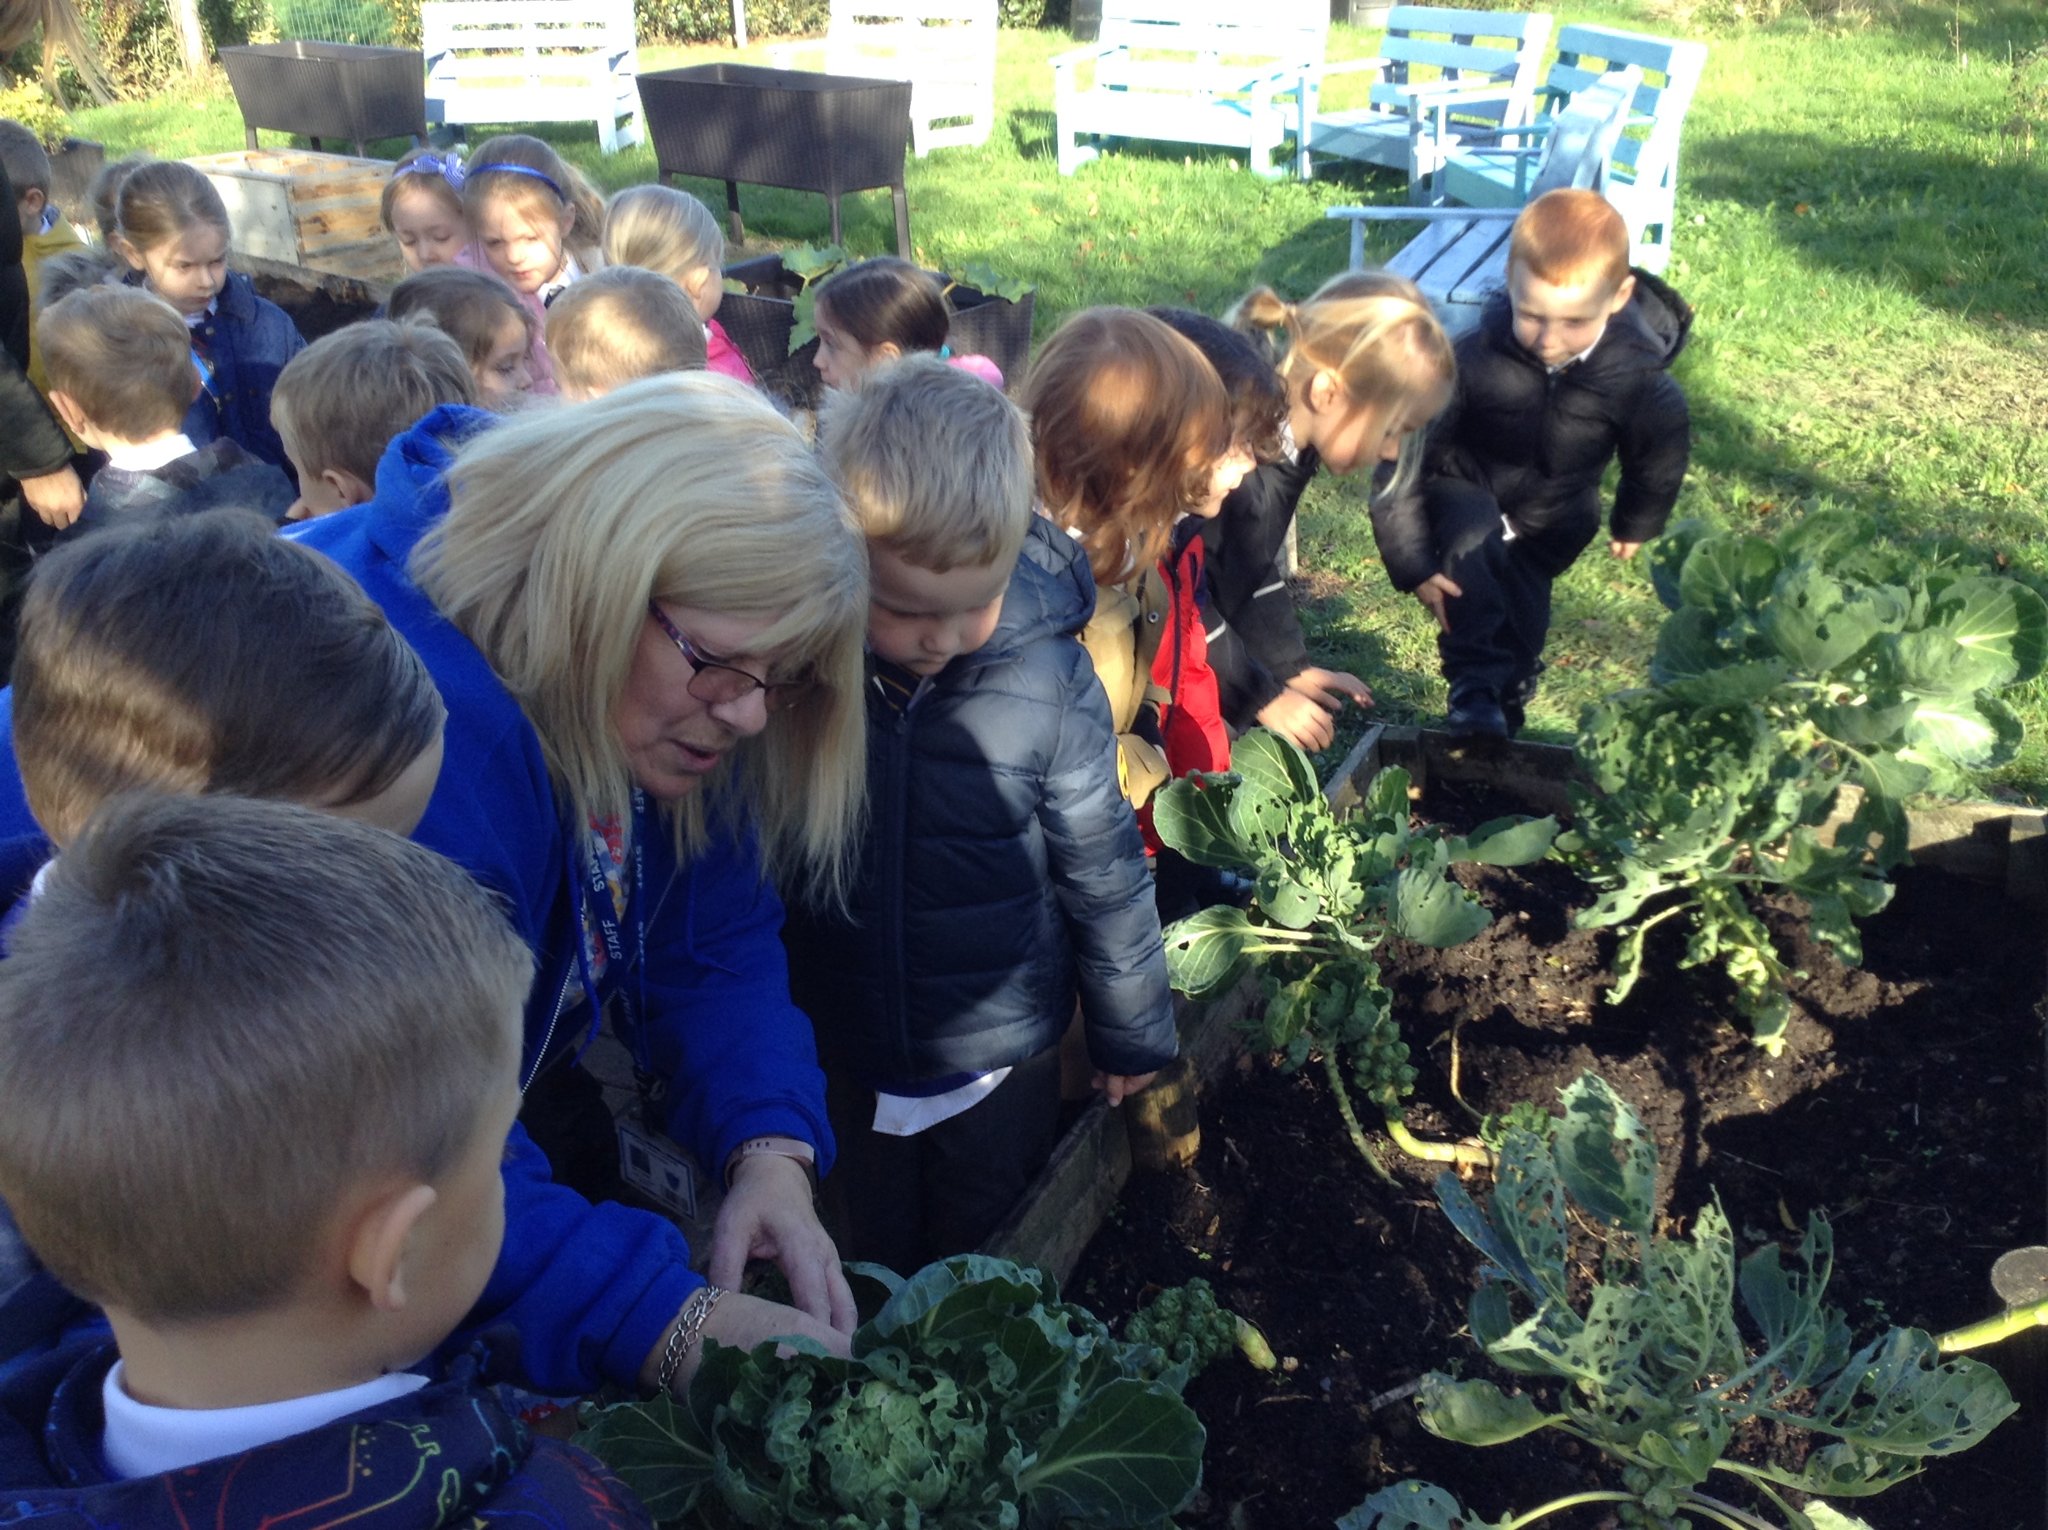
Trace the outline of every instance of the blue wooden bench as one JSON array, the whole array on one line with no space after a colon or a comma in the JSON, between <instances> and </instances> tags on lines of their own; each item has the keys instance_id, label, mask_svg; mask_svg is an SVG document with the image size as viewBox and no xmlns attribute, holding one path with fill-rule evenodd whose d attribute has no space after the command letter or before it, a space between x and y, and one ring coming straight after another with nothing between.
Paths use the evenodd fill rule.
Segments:
<instances>
[{"instance_id":1,"label":"blue wooden bench","mask_svg":"<svg viewBox=\"0 0 2048 1530\"><path fill-rule=\"evenodd\" d=\"M1351 221L1350 268L1364 267L1364 226L1367 221L1418 221L1426 225L1420 234L1386 263L1385 270L1414 279L1454 335L1475 324L1487 299L1505 283L1508 239L1520 205L1505 208L1337 207L1326 210L1326 217ZM1563 111L1555 115L1527 188L1530 198L1552 189L1577 187L1607 192L1615 147L1631 118L1631 105L1641 86L1641 72L1633 66L1587 84Z\"/></svg>"},{"instance_id":2,"label":"blue wooden bench","mask_svg":"<svg viewBox=\"0 0 2048 1530\"><path fill-rule=\"evenodd\" d=\"M1312 178L1314 154L1333 156L1408 172L1412 200L1421 201L1443 154L1457 144L1457 131L1467 124L1490 130L1521 125L1530 118L1542 54L1553 23L1548 13L1489 13L1435 6L1396 5L1389 14L1384 41L1375 57L1324 64L1299 93L1300 124L1297 137L1301 178ZM1316 106L1320 87L1335 77L1374 74L1365 105L1332 112ZM1455 110L1433 104L1456 94Z\"/></svg>"},{"instance_id":3,"label":"blue wooden bench","mask_svg":"<svg viewBox=\"0 0 2048 1530\"><path fill-rule=\"evenodd\" d=\"M1097 43L1053 58L1057 167L1064 176L1097 154L1096 139L1132 139L1220 146L1245 150L1253 173L1270 178L1281 173L1272 162L1299 120L1293 96L1324 59L1329 13L1326 0L1104 0Z\"/></svg>"},{"instance_id":4,"label":"blue wooden bench","mask_svg":"<svg viewBox=\"0 0 2048 1530\"><path fill-rule=\"evenodd\" d=\"M1526 203L1550 124L1584 89L1616 70L1634 66L1642 74L1628 128L1615 146L1604 189L1629 224L1635 264L1660 275L1669 263L1681 140L1685 117L1702 74L1707 53L1706 45L1576 24L1558 33L1558 55L1537 95L1536 113L1530 124L1483 135L1460 129L1457 141L1442 150L1431 201L1472 207L1518 207Z\"/></svg>"}]
</instances>

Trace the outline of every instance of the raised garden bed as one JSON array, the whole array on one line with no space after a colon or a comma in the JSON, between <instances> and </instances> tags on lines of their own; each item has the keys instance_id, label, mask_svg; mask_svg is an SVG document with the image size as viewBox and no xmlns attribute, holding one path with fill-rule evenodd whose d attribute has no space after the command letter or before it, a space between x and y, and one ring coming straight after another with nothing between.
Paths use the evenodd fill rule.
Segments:
<instances>
[{"instance_id":1,"label":"raised garden bed","mask_svg":"<svg viewBox=\"0 0 2048 1530\"><path fill-rule=\"evenodd\" d=\"M1459 870L1499 917L1471 943L1444 951L1391 942L1385 977L1421 1068L1409 1120L1424 1137L1456 1137L1521 1100L1548 1104L1581 1071L1597 1070L1636 1108L1662 1148L1662 1205L1685 1220L1716 1190L1745 1252L1827 1212L1838 1258L1831 1296L1860 1335L1897 1323L1944 1331L1996 1310L1988 1272L2001 1251L2045 1240L2042 984L2048 951L2040 908L2010 894L2040 886L2040 814L1985 804L1915 816L1916 861L1888 909L1864 921L1865 964L1850 970L1806 937L1798 908L1767 903L1765 917L1800 969L1786 1053L1772 1059L1727 1021L1720 975L1676 971L1679 941L1653 933L1645 976L1625 1005L1608 1006L1613 935L1572 928L1591 892L1558 864ZM1450 1485L1474 1512L1489 1515L1594 1485L1595 1455L1548 1432L1482 1452L1436 1439L1418 1425L1412 1383L1434 1368L1503 1381L1466 1336L1466 1306L1480 1261L1435 1204L1432 1167L1396 1160L1392 1187L1362 1170L1318 1072L1282 1073L1209 1037L1199 1049L1223 1064L1200 1104L1200 1152L1187 1172L1131 1172L1122 1119L1098 1108L1085 1117L997 1246L1072 1271L1073 1294L1114 1322L1157 1287L1204 1275L1293 1362L1277 1379L1222 1365L1192 1384L1188 1397L1211 1431L1203 1496L1178 1522L1189 1527L1328 1525L1374 1490L1409 1475ZM1837 1501L1881 1530L1913 1526L2038 1527L2045 1490L2039 1420L2048 1335L2037 1332L1980 1354L2005 1372L2024 1411L1985 1449L1944 1460L1881 1497ZM1332 786L1340 800L1385 763L1405 763L1422 785L1421 812L1462 829L1504 812L1559 807L1569 753L1525 746L1476 753L1429 734L1392 730L1371 736ZM1593 1507L1548 1522L1587 1527L1614 1523ZM1105 1209L1102 1228L1075 1263L1070 1250ZM1449 1088L1454 1028L1462 1106ZM1771 1447L1761 1435L1738 1441L1737 1454Z\"/></svg>"}]
</instances>

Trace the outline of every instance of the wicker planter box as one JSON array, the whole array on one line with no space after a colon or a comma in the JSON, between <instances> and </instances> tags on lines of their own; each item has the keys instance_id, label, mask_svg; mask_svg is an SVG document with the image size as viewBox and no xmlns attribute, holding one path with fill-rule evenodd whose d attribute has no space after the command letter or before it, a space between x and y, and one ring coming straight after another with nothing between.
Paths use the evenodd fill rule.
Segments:
<instances>
[{"instance_id":1,"label":"wicker planter box","mask_svg":"<svg viewBox=\"0 0 2048 1530\"><path fill-rule=\"evenodd\" d=\"M767 254L726 265L723 275L744 285L745 293L726 293L717 317L764 387L794 407L816 409L823 387L814 364L817 343L814 337L792 353L787 346L795 325L793 299L804 290L805 280L785 267L779 255ZM962 284L953 284L945 293L952 315L948 345L954 353L987 355L1004 372L1005 391L1014 397L1020 390L1029 361L1035 293L1028 293L1017 303ZM943 286L948 282L943 273L931 273Z\"/></svg>"},{"instance_id":2,"label":"wicker planter box","mask_svg":"<svg viewBox=\"0 0 2048 1530\"><path fill-rule=\"evenodd\" d=\"M725 181L733 240L744 240L737 185L746 182L825 194L830 204L832 242L841 241L840 198L844 193L886 187L893 195L899 253L909 259L910 247L904 165L910 135L910 83L721 63L640 74L638 84L660 176L690 175Z\"/></svg>"},{"instance_id":3,"label":"wicker planter box","mask_svg":"<svg viewBox=\"0 0 2048 1530\"><path fill-rule=\"evenodd\" d=\"M963 284L954 284L945 294L952 313L948 346L955 354L979 354L989 357L1003 372L1006 393L1013 397L1019 394L1028 368L1032 338L1035 293L1029 292L1015 302Z\"/></svg>"},{"instance_id":4,"label":"wicker planter box","mask_svg":"<svg viewBox=\"0 0 2048 1530\"><path fill-rule=\"evenodd\" d=\"M380 225L379 200L391 166L382 161L302 151L257 149L201 157L188 161L209 177L227 205L237 252L261 259L376 282L397 280L405 274L396 244Z\"/></svg>"},{"instance_id":5,"label":"wicker planter box","mask_svg":"<svg viewBox=\"0 0 2048 1530\"><path fill-rule=\"evenodd\" d=\"M245 123L247 148L256 150L258 128L303 135L317 151L326 137L350 142L361 157L369 140L407 135L420 142L425 135L424 58L418 50L296 40L274 43L224 47L219 50Z\"/></svg>"}]
</instances>

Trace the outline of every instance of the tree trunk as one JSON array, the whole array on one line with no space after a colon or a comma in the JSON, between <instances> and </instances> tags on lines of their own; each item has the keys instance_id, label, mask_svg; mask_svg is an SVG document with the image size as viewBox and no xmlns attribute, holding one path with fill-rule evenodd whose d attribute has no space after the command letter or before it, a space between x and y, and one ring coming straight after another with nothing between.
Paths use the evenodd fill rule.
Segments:
<instances>
[{"instance_id":1,"label":"tree trunk","mask_svg":"<svg viewBox=\"0 0 2048 1530\"><path fill-rule=\"evenodd\" d=\"M172 0L171 9L174 22L179 35L186 71L195 76L204 72L207 62L207 45L195 0Z\"/></svg>"}]
</instances>

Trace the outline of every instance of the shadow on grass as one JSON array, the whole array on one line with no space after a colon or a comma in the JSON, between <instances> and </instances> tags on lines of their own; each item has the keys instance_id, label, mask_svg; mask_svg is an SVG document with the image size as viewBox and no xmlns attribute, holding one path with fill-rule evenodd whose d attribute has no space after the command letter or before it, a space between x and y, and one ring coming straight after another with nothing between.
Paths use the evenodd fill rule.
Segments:
<instances>
[{"instance_id":1,"label":"shadow on grass","mask_svg":"<svg viewBox=\"0 0 2048 1530\"><path fill-rule=\"evenodd\" d=\"M1987 166L1982 156L1908 148L1881 141L1852 145L1818 134L1748 131L1738 138L1703 146L1687 165L1688 195L1768 211L1776 241L1814 270L1840 272L1899 287L1931 308L1990 325L2048 322L2048 288L2039 259L2044 230L2041 208L2048 205L2048 158L2013 156Z\"/></svg>"}]
</instances>

